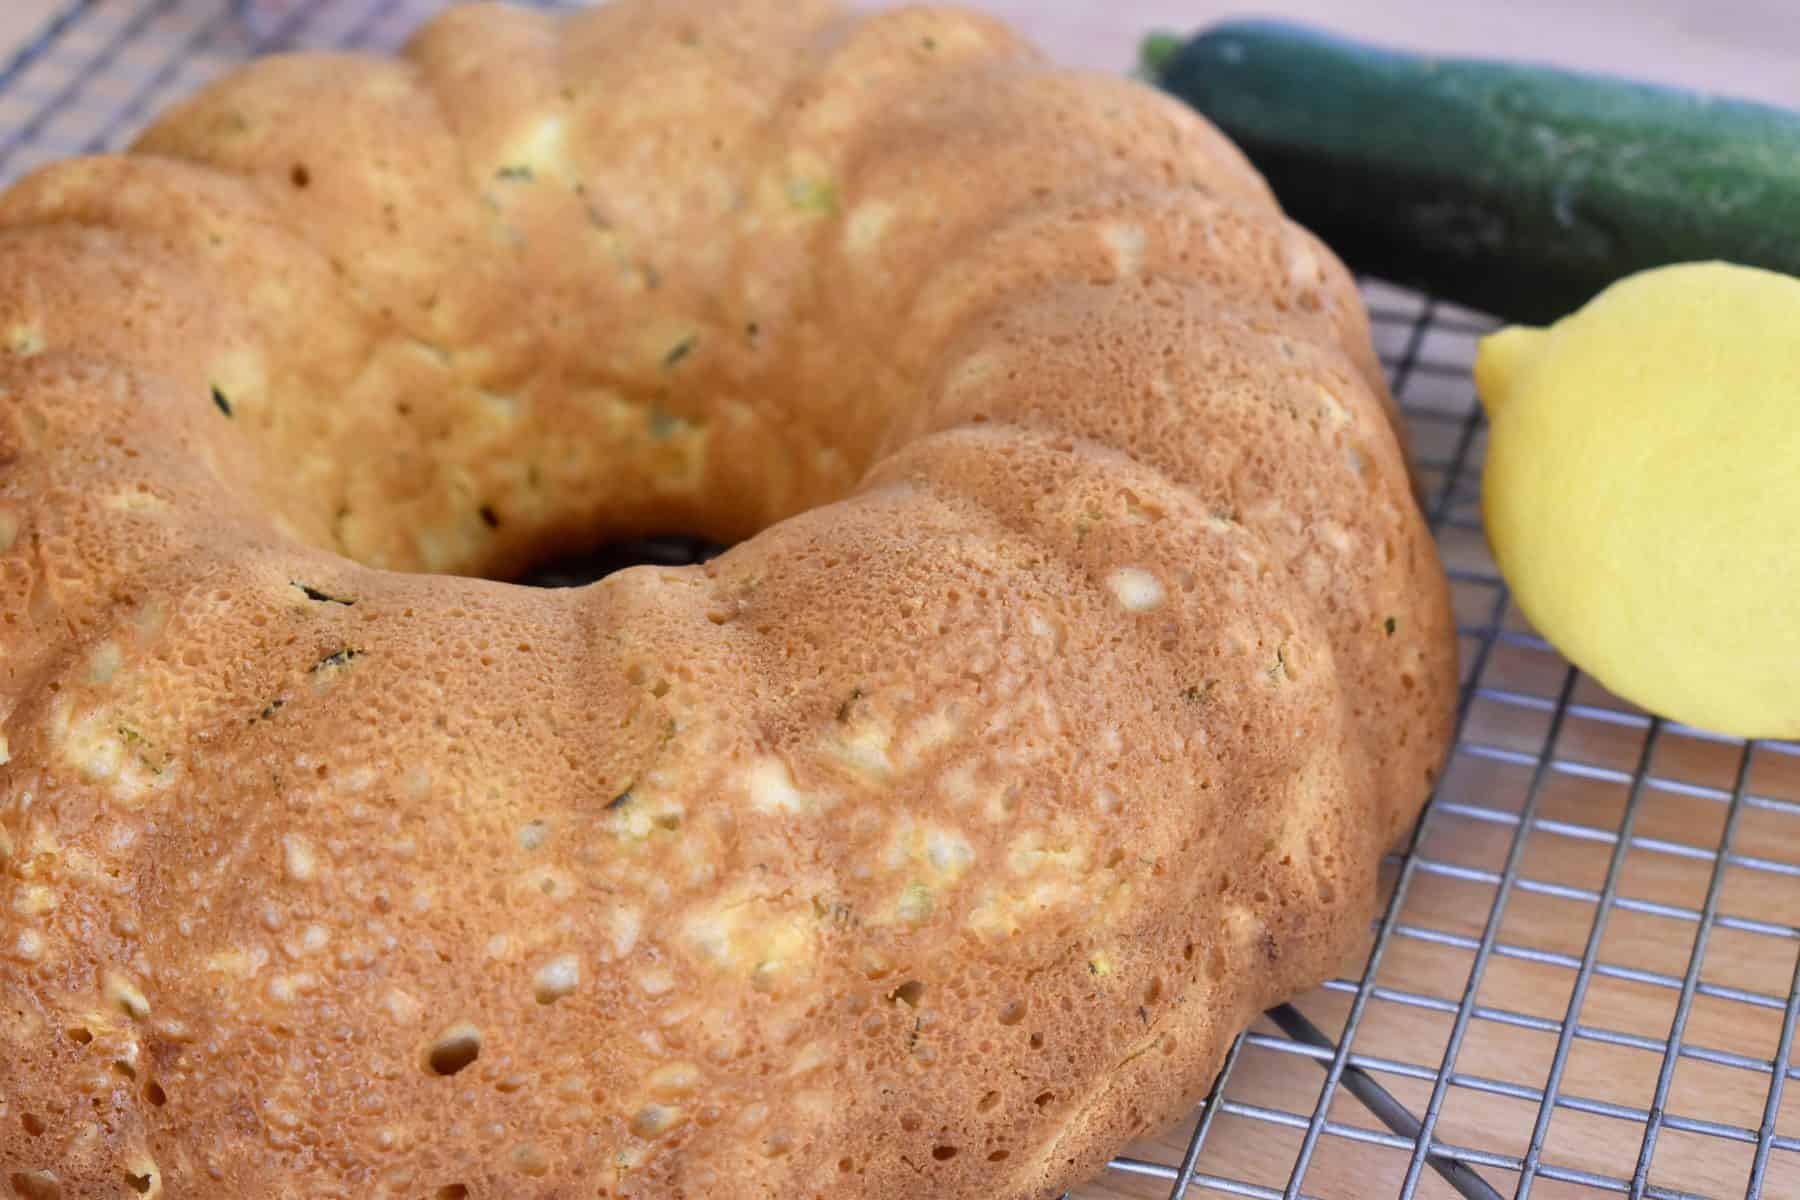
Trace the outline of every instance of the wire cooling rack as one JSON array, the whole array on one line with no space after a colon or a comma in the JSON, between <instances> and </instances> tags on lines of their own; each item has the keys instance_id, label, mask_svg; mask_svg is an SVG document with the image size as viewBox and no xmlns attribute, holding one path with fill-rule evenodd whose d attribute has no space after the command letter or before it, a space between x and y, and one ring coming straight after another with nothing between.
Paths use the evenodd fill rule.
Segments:
<instances>
[{"instance_id":1,"label":"wire cooling rack","mask_svg":"<svg viewBox=\"0 0 1800 1200\"><path fill-rule=\"evenodd\" d=\"M1342 978L1268 1014L1235 1045L1209 1097L1180 1129L1136 1144L1074 1198L1172 1198L1209 1192L1261 1199L1359 1200L1388 1196L1488 1200L1499 1196L1800 1197L1800 1088L1788 1087L1800 986L1800 746L1741 742L1650 719L1572 670L1520 618L1482 545L1477 504L1486 433L1468 380L1475 342L1491 322L1406 291L1366 282L1378 346L1410 423L1430 516L1454 587L1463 668L1457 744L1437 795L1404 854L1388 863L1385 910ZM0 68L0 185L50 159L115 148L161 107L253 53L297 46L390 46L439 5L423 0L74 0Z\"/></svg>"}]
</instances>

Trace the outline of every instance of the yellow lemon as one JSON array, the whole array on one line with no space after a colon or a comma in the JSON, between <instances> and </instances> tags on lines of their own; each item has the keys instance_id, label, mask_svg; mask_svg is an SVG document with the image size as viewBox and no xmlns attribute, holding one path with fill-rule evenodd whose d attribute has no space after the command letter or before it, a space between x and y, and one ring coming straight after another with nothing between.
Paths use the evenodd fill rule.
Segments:
<instances>
[{"instance_id":1,"label":"yellow lemon","mask_svg":"<svg viewBox=\"0 0 1800 1200\"><path fill-rule=\"evenodd\" d=\"M1746 737L1800 737L1800 279L1719 262L1663 267L1626 278L1550 328L1508 328L1481 342L1474 373L1491 428L1483 488L1483 520L1494 557L1526 617L1570 660L1615 693L1652 712L1698 727Z\"/></svg>"}]
</instances>

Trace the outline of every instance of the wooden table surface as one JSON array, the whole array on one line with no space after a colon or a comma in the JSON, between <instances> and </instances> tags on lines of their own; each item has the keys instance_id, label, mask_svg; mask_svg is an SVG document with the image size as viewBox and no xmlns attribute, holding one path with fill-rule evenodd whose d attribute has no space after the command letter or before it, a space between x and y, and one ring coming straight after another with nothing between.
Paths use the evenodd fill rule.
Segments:
<instances>
[{"instance_id":1,"label":"wooden table surface","mask_svg":"<svg viewBox=\"0 0 1800 1200\"><path fill-rule=\"evenodd\" d=\"M1800 0L1144 0L975 0L1026 29L1062 60L1115 71L1131 64L1140 33L1152 27L1188 28L1247 11L1305 19L1401 46L1532 58L1638 76L1800 107ZM1537 1106L1504 1091L1544 1081L1556 1039L1483 1020L1473 1027L1457 1070L1484 1085L1452 1089L1438 1134L1452 1143L1522 1152ZM1602 958L1680 979L1692 930L1643 913L1658 905L1693 913L1703 903L1709 863L1632 851L1620 887L1641 909L1614 915ZM1438 929L1467 938L1480 937L1491 893L1469 882L1479 872L1498 872L1512 836L1504 821L1435 819L1423 849L1455 870L1418 876L1407 910ZM1742 1195L1753 1145L1675 1130L1664 1133L1651 1181L1703 1196ZM1756 1131L1769 1076L1682 1059L1669 1095L1669 1110ZM1204 1169L1280 1189L1300 1139L1299 1130L1227 1114L1211 1133ZM1342 1137L1322 1138L1305 1189L1328 1200L1352 1200L1395 1195L1407 1156ZM1654 1091L1661 1054L1583 1040L1568 1059L1565 1092L1643 1109ZM1641 1130L1615 1116L1559 1109L1550 1130L1546 1160L1630 1179ZM1720 986L1785 997L1794 968L1793 947L1725 929L1715 935L1704 978ZM1488 972L1480 996L1483 1006L1532 1019L1561 1020L1574 973L1503 955ZM1595 977L1582 1023L1655 1042L1668 1036L1674 1000L1671 990ZM1447 1038L1449 1015L1373 1004L1356 1043L1357 1053L1435 1065ZM1581 956L1593 909L1533 891L1513 897L1502 933L1508 943ZM1686 1031L1688 1042L1766 1060L1773 1056L1781 1012L1701 998ZM1300 1114L1312 1111L1321 1074L1302 1060L1251 1050L1234 1078L1233 1099ZM1379 976L1384 988L1456 1002L1469 956L1398 940ZM1523 859L1527 877L1598 891L1606 866L1606 845L1533 833ZM1718 844L1725 804L1682 794L1646 799L1640 835L1702 847ZM1689 788L1730 788L1737 749L1686 737L1669 737L1655 750L1655 771ZM1733 872L1720 911L1800 928L1800 879ZM1617 829L1624 789L1560 777L1543 795L1544 811L1575 826ZM1517 763L1458 756L1445 787L1502 812L1519 810L1524 791ZM1558 756L1631 772L1643 735L1600 722L1574 722L1559 744ZM1543 746L1545 713L1477 703L1469 737L1532 756ZM1491 662L1484 683L1554 696L1560 662L1509 650ZM1749 853L1775 863L1800 863L1800 816L1778 821L1766 812L1751 815ZM56 0L0 0L0 59L46 19ZM1757 760L1756 791L1800 804L1800 756L1769 754ZM1083 1200L1165 1197L1168 1184L1114 1172L1077 1192ZM1765 1197L1800 1197L1800 1155L1778 1152L1770 1160ZM1331 1034L1342 1026L1348 998L1321 992L1302 999L1301 1007ZM1382 1081L1415 1113L1425 1110L1430 1081L1383 1075ZM1178 1163L1187 1128L1134 1148L1142 1158ZM1450 535L1445 557L1485 568L1478 535ZM1330 1117L1365 1130L1379 1126L1341 1090ZM1777 1133L1800 1137L1799 1082L1775 1116ZM1573 1184L1549 1182L1532 1192L1542 1200L1602 1194ZM1449 1187L1427 1171L1419 1196L1452 1197ZM1514 1177L1494 1170L1488 1181L1510 1194Z\"/></svg>"}]
</instances>

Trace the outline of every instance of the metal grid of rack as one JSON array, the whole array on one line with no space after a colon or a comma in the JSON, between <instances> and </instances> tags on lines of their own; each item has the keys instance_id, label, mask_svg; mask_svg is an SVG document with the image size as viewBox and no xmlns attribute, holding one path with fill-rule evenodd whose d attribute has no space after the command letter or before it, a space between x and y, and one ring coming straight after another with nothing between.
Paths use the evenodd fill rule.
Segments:
<instances>
[{"instance_id":1,"label":"metal grid of rack","mask_svg":"<svg viewBox=\"0 0 1800 1200\"><path fill-rule=\"evenodd\" d=\"M1075 1197L1225 1195L1343 1200L1390 1195L1447 1198L1800 1196L1800 1088L1790 1087L1800 970L1800 746L1741 742L1650 719L1580 676L1522 622L1482 544L1477 502L1486 433L1468 379L1475 341L1492 323L1409 292L1366 282L1377 343L1410 423L1428 511L1455 590L1463 667L1456 748L1437 795L1406 850L1389 863L1385 907L1363 955L1323 988L1271 1012L1236 1043L1210 1095L1185 1127L1135 1146ZM300 46L389 47L438 6L433 0L74 0L0 68L0 185L49 160L119 147L153 112L251 54Z\"/></svg>"}]
</instances>

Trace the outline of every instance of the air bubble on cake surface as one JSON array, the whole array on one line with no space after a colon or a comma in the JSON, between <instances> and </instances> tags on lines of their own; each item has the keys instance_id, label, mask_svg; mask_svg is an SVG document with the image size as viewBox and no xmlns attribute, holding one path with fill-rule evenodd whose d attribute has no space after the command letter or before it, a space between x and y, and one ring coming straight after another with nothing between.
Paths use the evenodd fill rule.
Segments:
<instances>
[{"instance_id":1,"label":"air bubble on cake surface","mask_svg":"<svg viewBox=\"0 0 1800 1200\"><path fill-rule=\"evenodd\" d=\"M110 511L142 514L166 512L171 510L171 504L150 492L129 489L108 494L101 502Z\"/></svg>"},{"instance_id":2,"label":"air bubble on cake surface","mask_svg":"<svg viewBox=\"0 0 1800 1200\"><path fill-rule=\"evenodd\" d=\"M459 1022L444 1028L426 1050L426 1065L431 1073L441 1076L455 1075L479 1059L482 1048L482 1036L478 1028L469 1022Z\"/></svg>"},{"instance_id":3,"label":"air bubble on cake surface","mask_svg":"<svg viewBox=\"0 0 1800 1200\"><path fill-rule=\"evenodd\" d=\"M519 847L523 850L530 851L539 848L550 836L550 823L543 819L534 819L521 826L516 834Z\"/></svg>"},{"instance_id":4,"label":"air bubble on cake surface","mask_svg":"<svg viewBox=\"0 0 1800 1200\"><path fill-rule=\"evenodd\" d=\"M574 878L567 872L555 867L546 865L536 867L521 874L519 887L529 896L541 896L557 903L565 902L573 897L578 890Z\"/></svg>"},{"instance_id":5,"label":"air bubble on cake surface","mask_svg":"<svg viewBox=\"0 0 1800 1200\"><path fill-rule=\"evenodd\" d=\"M1293 284L1304 286L1316 284L1322 277L1323 271L1319 258L1311 246L1310 239L1294 231L1286 237L1287 263L1288 277Z\"/></svg>"},{"instance_id":6,"label":"air bubble on cake surface","mask_svg":"<svg viewBox=\"0 0 1800 1200\"><path fill-rule=\"evenodd\" d=\"M539 968L533 978L534 996L538 1003L546 1005L573 994L579 986L581 977L579 956L570 953L559 955Z\"/></svg>"},{"instance_id":7,"label":"air bubble on cake surface","mask_svg":"<svg viewBox=\"0 0 1800 1200\"><path fill-rule=\"evenodd\" d=\"M692 1002L677 1002L663 1008L653 1016L657 1024L664 1028L672 1028L686 1024L698 1010L698 1005Z\"/></svg>"},{"instance_id":8,"label":"air bubble on cake surface","mask_svg":"<svg viewBox=\"0 0 1800 1200\"><path fill-rule=\"evenodd\" d=\"M867 255L876 249L896 214L893 205L880 201L867 201L856 206L851 212L845 224L844 243L846 252L855 258Z\"/></svg>"},{"instance_id":9,"label":"air bubble on cake surface","mask_svg":"<svg viewBox=\"0 0 1800 1200\"><path fill-rule=\"evenodd\" d=\"M1229 905L1226 910L1224 922L1230 938L1242 944L1248 944L1260 940L1266 928L1265 923L1258 914L1246 906L1240 905Z\"/></svg>"},{"instance_id":10,"label":"air bubble on cake surface","mask_svg":"<svg viewBox=\"0 0 1800 1200\"><path fill-rule=\"evenodd\" d=\"M612 910L607 920L610 946L615 957L622 958L630 954L636 945L642 929L642 912L633 906L620 905Z\"/></svg>"},{"instance_id":11,"label":"air bubble on cake surface","mask_svg":"<svg viewBox=\"0 0 1800 1200\"><path fill-rule=\"evenodd\" d=\"M886 844L882 850L881 865L890 871L899 869L912 859L917 858L917 843L919 839L919 829L911 814L903 813L892 823Z\"/></svg>"},{"instance_id":12,"label":"air bubble on cake surface","mask_svg":"<svg viewBox=\"0 0 1800 1200\"><path fill-rule=\"evenodd\" d=\"M319 983L318 977L311 972L302 971L275 976L268 984L268 992L271 998L282 1003L290 1003L300 996L315 990Z\"/></svg>"},{"instance_id":13,"label":"air bubble on cake surface","mask_svg":"<svg viewBox=\"0 0 1800 1200\"><path fill-rule=\"evenodd\" d=\"M0 339L0 347L13 356L24 358L32 357L43 353L47 348L47 341L42 327L34 323L17 323L7 328L4 337Z\"/></svg>"},{"instance_id":14,"label":"air bubble on cake surface","mask_svg":"<svg viewBox=\"0 0 1800 1200\"><path fill-rule=\"evenodd\" d=\"M407 770L401 777L400 783L405 795L414 800L423 800L429 797L432 779L429 770L423 767L415 766Z\"/></svg>"},{"instance_id":15,"label":"air bubble on cake surface","mask_svg":"<svg viewBox=\"0 0 1800 1200\"><path fill-rule=\"evenodd\" d=\"M1338 427L1349 425L1352 420L1351 413L1332 391L1322 384L1315 384L1314 387L1322 408L1331 426Z\"/></svg>"},{"instance_id":16,"label":"air bubble on cake surface","mask_svg":"<svg viewBox=\"0 0 1800 1200\"><path fill-rule=\"evenodd\" d=\"M415 1024L423 1013L423 1003L401 988L390 988L383 998L383 1005L397 1023L405 1025Z\"/></svg>"},{"instance_id":17,"label":"air bubble on cake surface","mask_svg":"<svg viewBox=\"0 0 1800 1200\"><path fill-rule=\"evenodd\" d=\"M475 395L481 406L480 410L489 420L492 425L502 429L512 426L518 421L521 413L521 402L517 396L485 389L478 389Z\"/></svg>"},{"instance_id":18,"label":"air bubble on cake surface","mask_svg":"<svg viewBox=\"0 0 1800 1200\"><path fill-rule=\"evenodd\" d=\"M678 828L679 819L677 814L675 827L666 825L670 814L653 812L648 804L635 804L614 815L614 820L619 833L632 840L640 842L649 838L659 828Z\"/></svg>"},{"instance_id":19,"label":"air bubble on cake surface","mask_svg":"<svg viewBox=\"0 0 1800 1200\"><path fill-rule=\"evenodd\" d=\"M27 861L45 855L64 854L67 849L55 830L44 821L32 822L26 841L26 849L22 857ZM71 857L65 857L64 868L69 871L75 864ZM30 804L31 792L25 792L22 797L21 804ZM90 872L88 877L97 879L97 872Z\"/></svg>"},{"instance_id":20,"label":"air bubble on cake surface","mask_svg":"<svg viewBox=\"0 0 1800 1200\"><path fill-rule=\"evenodd\" d=\"M264 1103L263 1108L263 1119L281 1130L296 1130L301 1127L301 1115L288 1106L277 1103Z\"/></svg>"},{"instance_id":21,"label":"air bubble on cake surface","mask_svg":"<svg viewBox=\"0 0 1800 1200\"><path fill-rule=\"evenodd\" d=\"M1117 273L1124 278L1136 275L1142 266L1147 240L1146 232L1140 225L1113 221L1103 226L1100 231L1101 239L1107 249Z\"/></svg>"},{"instance_id":22,"label":"air bubble on cake surface","mask_svg":"<svg viewBox=\"0 0 1800 1200\"><path fill-rule=\"evenodd\" d=\"M1015 839L1008 852L1007 869L1017 876L1031 876L1048 869L1061 870L1078 870L1086 860L1085 847L1079 843L1045 844L1044 834L1039 830L1028 830Z\"/></svg>"},{"instance_id":23,"label":"air bubble on cake surface","mask_svg":"<svg viewBox=\"0 0 1800 1200\"><path fill-rule=\"evenodd\" d=\"M674 1062L661 1067L651 1073L644 1081L644 1087L652 1095L662 1100L675 1100L691 1095L699 1088L702 1078L700 1070L695 1064L687 1062Z\"/></svg>"},{"instance_id":24,"label":"air bubble on cake surface","mask_svg":"<svg viewBox=\"0 0 1800 1200\"><path fill-rule=\"evenodd\" d=\"M341 792L352 794L365 792L380 780L380 774L372 766L360 765L338 776L338 787Z\"/></svg>"},{"instance_id":25,"label":"air bubble on cake surface","mask_svg":"<svg viewBox=\"0 0 1800 1200\"><path fill-rule=\"evenodd\" d=\"M861 720L854 728L829 742L833 757L859 774L878 783L886 783L895 773L895 762L889 753L893 744L893 734L873 720Z\"/></svg>"},{"instance_id":26,"label":"air bubble on cake surface","mask_svg":"<svg viewBox=\"0 0 1800 1200\"><path fill-rule=\"evenodd\" d=\"M110 729L106 729L106 713L91 712L76 723L72 735L82 778L91 783L113 783L113 794L128 800L144 790L144 781L128 770L131 764L131 745L142 743L142 735L130 726L117 723Z\"/></svg>"},{"instance_id":27,"label":"air bubble on cake surface","mask_svg":"<svg viewBox=\"0 0 1800 1200\"><path fill-rule=\"evenodd\" d=\"M737 959L740 927L743 923L742 908L727 902L716 909L696 913L688 917L683 927L684 940L696 955L713 966L724 967L731 965Z\"/></svg>"},{"instance_id":28,"label":"air bubble on cake surface","mask_svg":"<svg viewBox=\"0 0 1800 1200\"><path fill-rule=\"evenodd\" d=\"M107 852L115 855L125 853L138 842L142 832L133 822L127 821L114 822L106 829L100 843Z\"/></svg>"},{"instance_id":29,"label":"air bubble on cake surface","mask_svg":"<svg viewBox=\"0 0 1800 1200\"><path fill-rule=\"evenodd\" d=\"M1165 599L1165 588L1156 576L1141 568L1127 567L1114 570L1108 577L1108 585L1117 600L1127 611L1138 612L1150 611L1161 606Z\"/></svg>"},{"instance_id":30,"label":"air bubble on cake surface","mask_svg":"<svg viewBox=\"0 0 1800 1200\"><path fill-rule=\"evenodd\" d=\"M329 941L329 933L322 925L312 924L306 927L298 938L290 938L283 942L283 948L290 958L298 958L317 953L325 948Z\"/></svg>"},{"instance_id":31,"label":"air bubble on cake surface","mask_svg":"<svg viewBox=\"0 0 1800 1200\"><path fill-rule=\"evenodd\" d=\"M647 1155L646 1147L638 1146L626 1146L612 1152L610 1156L610 1163L613 1169L615 1186L640 1167Z\"/></svg>"},{"instance_id":32,"label":"air bubble on cake surface","mask_svg":"<svg viewBox=\"0 0 1800 1200\"><path fill-rule=\"evenodd\" d=\"M1076 899L1074 891L1067 883L1054 879L1045 879L1034 884L1026 894L1024 908L1028 911L1041 911L1066 905Z\"/></svg>"},{"instance_id":33,"label":"air bubble on cake surface","mask_svg":"<svg viewBox=\"0 0 1800 1200\"><path fill-rule=\"evenodd\" d=\"M163 1194L161 1171L155 1160L141 1156L130 1160L124 1171L124 1180L132 1193L155 1200Z\"/></svg>"},{"instance_id":34,"label":"air bubble on cake surface","mask_svg":"<svg viewBox=\"0 0 1800 1200\"><path fill-rule=\"evenodd\" d=\"M35 964L43 959L46 947L44 938L37 930L30 928L23 928L18 933L11 948L13 957L24 963Z\"/></svg>"},{"instance_id":35,"label":"air bubble on cake surface","mask_svg":"<svg viewBox=\"0 0 1800 1200\"><path fill-rule=\"evenodd\" d=\"M758 961L751 971L750 982L753 990L763 993L774 993L782 989L783 974L786 964L779 959L768 958Z\"/></svg>"},{"instance_id":36,"label":"air bubble on cake surface","mask_svg":"<svg viewBox=\"0 0 1800 1200\"><path fill-rule=\"evenodd\" d=\"M1134 524L1154 524L1167 518L1169 514L1166 504L1153 497L1147 498L1139 495L1136 490L1129 488L1121 488L1118 497L1122 501L1126 518Z\"/></svg>"},{"instance_id":37,"label":"air bubble on cake surface","mask_svg":"<svg viewBox=\"0 0 1800 1200\"><path fill-rule=\"evenodd\" d=\"M790 1077L799 1077L827 1064L832 1057L826 1042L815 1040L806 1043L797 1051L789 1065L787 1073Z\"/></svg>"},{"instance_id":38,"label":"air bubble on cake surface","mask_svg":"<svg viewBox=\"0 0 1800 1200\"><path fill-rule=\"evenodd\" d=\"M511 1156L511 1163L520 1173L534 1177L542 1176L548 1173L551 1163L549 1156L542 1148L534 1143L522 1143L514 1147Z\"/></svg>"},{"instance_id":39,"label":"air bubble on cake surface","mask_svg":"<svg viewBox=\"0 0 1800 1200\"><path fill-rule=\"evenodd\" d=\"M944 771L938 779L938 790L953 806L964 807L972 803L980 793L975 777L977 763L971 760L958 763Z\"/></svg>"},{"instance_id":40,"label":"air bubble on cake surface","mask_svg":"<svg viewBox=\"0 0 1800 1200\"><path fill-rule=\"evenodd\" d=\"M810 807L809 799L796 785L786 764L780 760L772 757L765 757L758 760L744 771L743 776L753 810L768 814L798 814Z\"/></svg>"},{"instance_id":41,"label":"air bubble on cake surface","mask_svg":"<svg viewBox=\"0 0 1800 1200\"><path fill-rule=\"evenodd\" d=\"M631 1123L631 1131L639 1137L648 1140L656 1138L684 1123L686 1117L679 1107L652 1102L641 1106L634 1114Z\"/></svg>"},{"instance_id":42,"label":"air bubble on cake surface","mask_svg":"<svg viewBox=\"0 0 1800 1200\"><path fill-rule=\"evenodd\" d=\"M981 810L983 818L991 824L1002 825L1010 822L1013 816L1014 800L1015 796L1014 785L991 786L983 793ZM1003 755L995 754L994 761L996 766L1005 767Z\"/></svg>"},{"instance_id":43,"label":"air bubble on cake surface","mask_svg":"<svg viewBox=\"0 0 1800 1200\"><path fill-rule=\"evenodd\" d=\"M1319 538L1341 554L1350 554L1354 547L1352 536L1342 524L1329 519L1324 519L1313 524Z\"/></svg>"},{"instance_id":44,"label":"air bubble on cake surface","mask_svg":"<svg viewBox=\"0 0 1800 1200\"><path fill-rule=\"evenodd\" d=\"M901 742L897 755L900 770L915 771L939 749L951 743L961 731L962 724L948 706L932 710L917 719Z\"/></svg>"},{"instance_id":45,"label":"air bubble on cake surface","mask_svg":"<svg viewBox=\"0 0 1800 1200\"><path fill-rule=\"evenodd\" d=\"M42 916L54 911L57 903L56 893L50 888L41 884L18 886L13 893L11 905L14 912L28 916Z\"/></svg>"},{"instance_id":46,"label":"air bubble on cake surface","mask_svg":"<svg viewBox=\"0 0 1800 1200\"><path fill-rule=\"evenodd\" d=\"M1058 628L1040 612L1032 611L1027 615L1027 628L1035 638L1047 641L1060 640Z\"/></svg>"},{"instance_id":47,"label":"air bubble on cake surface","mask_svg":"<svg viewBox=\"0 0 1800 1200\"><path fill-rule=\"evenodd\" d=\"M116 642L109 640L101 643L90 655L86 675L87 682L96 685L103 685L111 682L122 664L123 659L122 650Z\"/></svg>"},{"instance_id":48,"label":"air bubble on cake surface","mask_svg":"<svg viewBox=\"0 0 1800 1200\"><path fill-rule=\"evenodd\" d=\"M640 988L647 996L654 997L664 995L675 987L675 978L669 970L659 967L651 967L638 973L637 980Z\"/></svg>"},{"instance_id":49,"label":"air bubble on cake surface","mask_svg":"<svg viewBox=\"0 0 1800 1200\"><path fill-rule=\"evenodd\" d=\"M935 898L931 888L922 882L915 881L906 885L900 893L894 907L895 918L901 923L912 926L922 925L929 920L935 908Z\"/></svg>"},{"instance_id":50,"label":"air bubble on cake surface","mask_svg":"<svg viewBox=\"0 0 1800 1200\"><path fill-rule=\"evenodd\" d=\"M830 1120L840 1107L841 1101L833 1091L815 1087L802 1090L793 1094L789 1101L789 1106L797 1117L802 1118L805 1126L818 1127Z\"/></svg>"},{"instance_id":51,"label":"air bubble on cake surface","mask_svg":"<svg viewBox=\"0 0 1800 1200\"><path fill-rule=\"evenodd\" d=\"M215 952L203 960L208 969L245 979L254 977L269 960L270 954L266 948L258 946L248 948L238 947Z\"/></svg>"},{"instance_id":52,"label":"air bubble on cake surface","mask_svg":"<svg viewBox=\"0 0 1800 1200\"><path fill-rule=\"evenodd\" d=\"M934 827L926 834L926 857L930 866L950 880L959 879L975 861L975 851L968 839L956 830L943 827Z\"/></svg>"},{"instance_id":53,"label":"air bubble on cake surface","mask_svg":"<svg viewBox=\"0 0 1800 1200\"><path fill-rule=\"evenodd\" d=\"M567 122L561 114L553 113L537 118L508 143L493 174L517 183L532 183L536 176L567 173Z\"/></svg>"},{"instance_id":54,"label":"air bubble on cake surface","mask_svg":"<svg viewBox=\"0 0 1800 1200\"><path fill-rule=\"evenodd\" d=\"M1202 526L1209 532L1216 534L1233 534L1242 531L1241 523L1231 516L1223 513L1213 512L1201 519Z\"/></svg>"},{"instance_id":55,"label":"air bubble on cake surface","mask_svg":"<svg viewBox=\"0 0 1800 1200\"><path fill-rule=\"evenodd\" d=\"M981 892L965 919L965 925L979 936L993 941L1010 936L1019 930L1016 908L1010 898L992 889Z\"/></svg>"},{"instance_id":56,"label":"air bubble on cake surface","mask_svg":"<svg viewBox=\"0 0 1800 1200\"><path fill-rule=\"evenodd\" d=\"M424 360L427 365L446 371L453 365L453 353L441 345L415 337L406 337L405 347Z\"/></svg>"},{"instance_id":57,"label":"air bubble on cake surface","mask_svg":"<svg viewBox=\"0 0 1800 1200\"><path fill-rule=\"evenodd\" d=\"M103 979L102 994L107 1003L135 1019L142 1020L150 1014L150 1006L148 1000L129 976L115 970L106 973Z\"/></svg>"},{"instance_id":58,"label":"air bubble on cake surface","mask_svg":"<svg viewBox=\"0 0 1800 1200\"><path fill-rule=\"evenodd\" d=\"M309 882L316 878L319 866L317 854L311 843L305 836L298 834L286 834L282 839L284 873L289 879L298 882Z\"/></svg>"},{"instance_id":59,"label":"air bubble on cake surface","mask_svg":"<svg viewBox=\"0 0 1800 1200\"><path fill-rule=\"evenodd\" d=\"M52 714L51 729L53 740L59 742L64 758L79 771L84 780L91 783L104 783L112 780L118 775L124 759L125 748L120 740L107 726L103 714L89 713L78 719L70 720L70 706L66 696L60 698Z\"/></svg>"},{"instance_id":60,"label":"air bubble on cake surface","mask_svg":"<svg viewBox=\"0 0 1800 1200\"><path fill-rule=\"evenodd\" d=\"M268 362L259 350L245 346L225 352L212 362L209 375L213 387L234 405L241 402L244 397L264 394L268 385Z\"/></svg>"}]
</instances>

